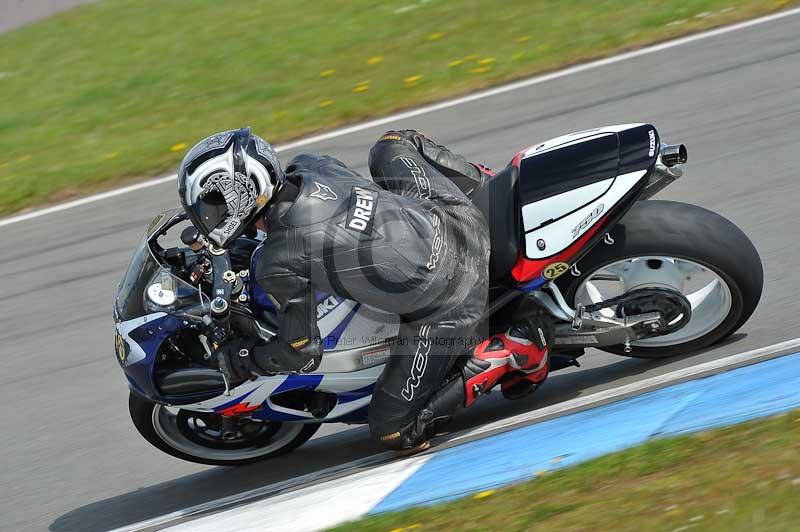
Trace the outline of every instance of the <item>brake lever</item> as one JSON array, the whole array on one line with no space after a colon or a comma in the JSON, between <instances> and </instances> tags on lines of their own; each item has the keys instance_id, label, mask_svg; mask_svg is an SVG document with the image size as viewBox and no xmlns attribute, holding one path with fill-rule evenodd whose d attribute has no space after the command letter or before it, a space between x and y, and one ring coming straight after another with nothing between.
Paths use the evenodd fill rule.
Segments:
<instances>
[{"instance_id":1,"label":"brake lever","mask_svg":"<svg viewBox=\"0 0 800 532\"><path fill-rule=\"evenodd\" d=\"M192 268L190 272L190 280L193 285L197 285L200 281L207 271L207 268L205 262L197 262Z\"/></svg>"},{"instance_id":2,"label":"brake lever","mask_svg":"<svg viewBox=\"0 0 800 532\"><path fill-rule=\"evenodd\" d=\"M202 321L206 326L207 339L211 341L211 349L217 353L217 364L222 374L225 387L224 396L231 396L231 391L232 373L227 360L223 353L217 352L227 338L227 332L225 328L215 323L211 316L206 315L202 317Z\"/></svg>"}]
</instances>

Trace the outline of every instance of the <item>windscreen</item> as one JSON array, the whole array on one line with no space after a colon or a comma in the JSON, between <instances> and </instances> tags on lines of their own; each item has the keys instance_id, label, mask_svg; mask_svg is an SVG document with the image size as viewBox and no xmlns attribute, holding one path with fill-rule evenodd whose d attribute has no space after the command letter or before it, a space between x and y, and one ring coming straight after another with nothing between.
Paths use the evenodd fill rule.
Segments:
<instances>
[{"instance_id":1,"label":"windscreen","mask_svg":"<svg viewBox=\"0 0 800 532\"><path fill-rule=\"evenodd\" d=\"M140 317L155 312L163 311L167 312L200 303L208 304L208 297L202 295L199 289L174 275L169 265L161 264L153 254L150 247L150 241L180 214L176 211L161 213L154 218L137 246L126 272L118 288L115 308L118 320L125 321Z\"/></svg>"},{"instance_id":2,"label":"windscreen","mask_svg":"<svg viewBox=\"0 0 800 532\"><path fill-rule=\"evenodd\" d=\"M147 286L144 297L145 308L151 312L167 312L196 305L202 301L204 305L210 304L208 297L201 293L198 287L194 286L171 273L170 268L163 265L153 276Z\"/></svg>"},{"instance_id":3,"label":"windscreen","mask_svg":"<svg viewBox=\"0 0 800 532\"><path fill-rule=\"evenodd\" d=\"M125 321L139 317L149 313L144 306L144 295L148 285L155 274L161 267L151 254L148 244L148 235L146 234L140 241L136 249L126 272L118 288L116 302L117 317L121 321Z\"/></svg>"}]
</instances>

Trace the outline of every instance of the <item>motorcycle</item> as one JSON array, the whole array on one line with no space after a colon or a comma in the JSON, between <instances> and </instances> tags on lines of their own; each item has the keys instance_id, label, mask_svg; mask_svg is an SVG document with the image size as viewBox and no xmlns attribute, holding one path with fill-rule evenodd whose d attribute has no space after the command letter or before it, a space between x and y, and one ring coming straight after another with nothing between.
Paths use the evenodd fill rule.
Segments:
<instances>
[{"instance_id":1,"label":"motorcycle","mask_svg":"<svg viewBox=\"0 0 800 532\"><path fill-rule=\"evenodd\" d=\"M661 144L657 130L650 124L629 124L594 129L555 138L518 152L506 168L486 180L470 197L485 217L491 232L490 296L484 318L490 331L502 331L523 315L545 309L558 321L550 358L551 372L574 365L588 347L630 357L659 358L695 352L711 346L740 329L755 309L762 293L763 273L760 257L747 236L728 219L698 206L649 198L680 177L688 156L685 146ZM259 255L265 251L262 234L242 237L225 250L204 241L179 210L158 214L145 233L117 290L115 309L117 358L128 381L130 416L141 435L157 448L179 458L203 464L240 465L290 452L311 438L323 423L364 423L374 384L382 371L400 324L397 317L332 294L318 293L317 319L326 354L315 373L275 374L231 386L211 353L229 334L245 334L268 340L276 334L275 305L253 278Z\"/></svg>"}]
</instances>

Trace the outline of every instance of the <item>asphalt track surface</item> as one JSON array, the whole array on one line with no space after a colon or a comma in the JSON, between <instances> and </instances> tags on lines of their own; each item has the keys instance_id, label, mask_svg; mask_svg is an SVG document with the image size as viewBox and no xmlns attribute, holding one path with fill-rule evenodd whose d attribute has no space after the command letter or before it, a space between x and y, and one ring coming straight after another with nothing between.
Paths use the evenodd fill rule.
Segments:
<instances>
[{"instance_id":1,"label":"asphalt track surface","mask_svg":"<svg viewBox=\"0 0 800 532\"><path fill-rule=\"evenodd\" d=\"M8 31L42 18L64 11L79 5L93 2L94 0L0 0L0 33Z\"/></svg>"},{"instance_id":2,"label":"asphalt track surface","mask_svg":"<svg viewBox=\"0 0 800 532\"><path fill-rule=\"evenodd\" d=\"M0 299L3 303L0 356L5 368L0 377L0 419L5 425L0 436L0 530L94 531L116 527L377 453L382 449L368 439L365 427L327 426L310 442L289 456L257 465L233 469L198 466L174 459L149 446L135 431L127 415L127 388L114 357L111 310L115 287L146 224L157 211L178 205L173 183L145 189L4 227L0 239ZM642 361L593 352L582 358L583 368L555 373L535 396L510 404L494 394L457 419L455 429L476 426L518 413L795 337L800 306L796 265L800 262L795 223L800 186L797 176L800 148L800 15L790 17L564 77L556 80L398 122L391 127L415 127L473 159L502 167L516 150L544 139L599 125L639 121L656 123L664 139L687 143L691 157L684 177L659 196L705 206L730 218L750 236L764 259L766 285L761 305L749 322L726 343L704 353L668 361ZM334 154L362 172L368 148L386 125L318 143L305 149Z\"/></svg>"}]
</instances>

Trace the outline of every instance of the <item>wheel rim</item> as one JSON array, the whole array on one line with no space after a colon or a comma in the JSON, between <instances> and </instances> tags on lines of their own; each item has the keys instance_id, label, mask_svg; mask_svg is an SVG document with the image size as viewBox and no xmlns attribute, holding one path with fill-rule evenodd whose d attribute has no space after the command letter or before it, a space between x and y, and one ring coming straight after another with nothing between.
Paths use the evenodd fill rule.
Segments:
<instances>
[{"instance_id":1,"label":"wheel rim","mask_svg":"<svg viewBox=\"0 0 800 532\"><path fill-rule=\"evenodd\" d=\"M303 429L303 423L281 423L248 419L243 421L233 440L223 440L219 429L213 425L213 418L219 418L219 415L185 411L175 408L156 404L152 412L152 423L157 434L167 444L182 453L205 460L237 462L262 457L278 451L291 443Z\"/></svg>"},{"instance_id":2,"label":"wheel rim","mask_svg":"<svg viewBox=\"0 0 800 532\"><path fill-rule=\"evenodd\" d=\"M677 331L666 335L632 342L632 346L655 348L680 345L702 337L713 331L726 320L731 310L733 301L729 285L721 276L706 266L690 260L661 256L642 256L623 259L602 267L588 276L579 285L574 298L575 304L588 305L601 302L623 294L637 288L652 287L668 288L679 292L686 297L692 307L692 316L688 323ZM605 309L600 312L610 317L614 313L613 309Z\"/></svg>"}]
</instances>

